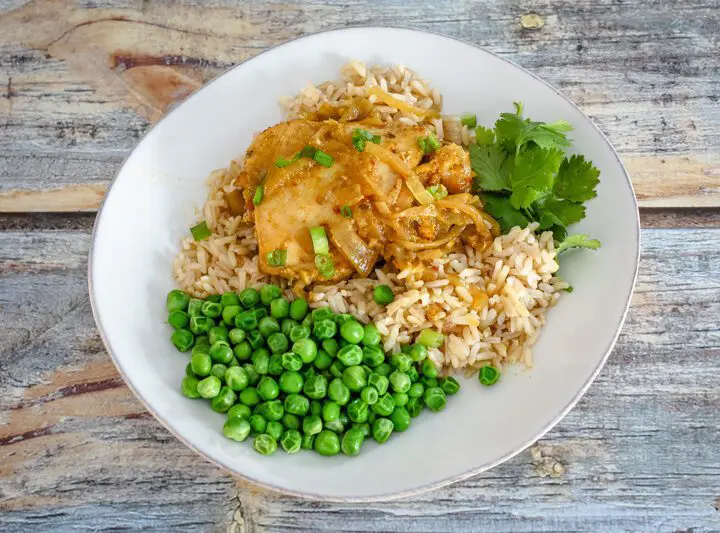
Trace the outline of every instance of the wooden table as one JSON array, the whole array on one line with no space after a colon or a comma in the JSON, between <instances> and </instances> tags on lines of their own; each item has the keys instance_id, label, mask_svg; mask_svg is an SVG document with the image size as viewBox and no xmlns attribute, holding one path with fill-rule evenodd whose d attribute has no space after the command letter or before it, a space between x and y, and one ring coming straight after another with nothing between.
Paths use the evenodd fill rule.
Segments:
<instances>
[{"instance_id":1,"label":"wooden table","mask_svg":"<svg viewBox=\"0 0 720 533\"><path fill-rule=\"evenodd\" d=\"M720 532L720 5L717 0L481 0L393 1L349 0L343 3L261 0L218 0L210 8L195 0L176 5L154 0L0 0L0 441L0 530L15 532L96 530L211 531L603 531ZM631 174L641 206L643 251L637 288L625 328L607 366L581 403L535 447L491 471L450 487L399 501L362 505L312 503L264 491L233 479L184 447L147 413L118 376L103 347L91 316L86 287L86 260L95 210L119 164L155 119L206 80L275 43L313 31L351 24L402 24L465 38L531 69L561 89L590 115L616 146Z\"/></svg>"}]
</instances>

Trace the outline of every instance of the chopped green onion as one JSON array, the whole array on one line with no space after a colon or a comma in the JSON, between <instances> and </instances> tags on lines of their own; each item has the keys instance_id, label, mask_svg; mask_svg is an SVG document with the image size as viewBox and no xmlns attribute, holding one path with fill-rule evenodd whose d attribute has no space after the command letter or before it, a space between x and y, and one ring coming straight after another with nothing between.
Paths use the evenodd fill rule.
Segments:
<instances>
[{"instance_id":1,"label":"chopped green onion","mask_svg":"<svg viewBox=\"0 0 720 533\"><path fill-rule=\"evenodd\" d=\"M343 205L340 211L341 215L345 218L353 218L353 214L351 208L347 205Z\"/></svg>"},{"instance_id":2,"label":"chopped green onion","mask_svg":"<svg viewBox=\"0 0 720 533\"><path fill-rule=\"evenodd\" d=\"M461 120L460 118L461 123L469 128L475 128L477 124L477 119L475 114L467 113L461 115Z\"/></svg>"},{"instance_id":3,"label":"chopped green onion","mask_svg":"<svg viewBox=\"0 0 720 533\"><path fill-rule=\"evenodd\" d=\"M429 348L439 348L444 342L444 335L438 332L431 329L424 329L419 335L416 341L419 344L421 344Z\"/></svg>"},{"instance_id":4,"label":"chopped green onion","mask_svg":"<svg viewBox=\"0 0 720 533\"><path fill-rule=\"evenodd\" d=\"M275 165L275 166L279 168L283 168L288 166L293 163L295 159L287 159L281 156L281 157L276 160Z\"/></svg>"},{"instance_id":5,"label":"chopped green onion","mask_svg":"<svg viewBox=\"0 0 720 533\"><path fill-rule=\"evenodd\" d=\"M376 144L380 144L381 140L381 135L375 135L368 131L360 128L355 128L352 133L352 144L359 152L363 152L368 141L372 142Z\"/></svg>"},{"instance_id":6,"label":"chopped green onion","mask_svg":"<svg viewBox=\"0 0 720 533\"><path fill-rule=\"evenodd\" d=\"M354 136L365 139L367 141L372 141L373 139L373 134L365 129L357 128L353 130L353 136Z\"/></svg>"},{"instance_id":7,"label":"chopped green onion","mask_svg":"<svg viewBox=\"0 0 720 533\"><path fill-rule=\"evenodd\" d=\"M309 145L307 146L306 146L300 151L299 156L301 157L313 159L315 154L318 150L314 147Z\"/></svg>"},{"instance_id":8,"label":"chopped green onion","mask_svg":"<svg viewBox=\"0 0 720 533\"><path fill-rule=\"evenodd\" d=\"M204 221L190 228L191 233L195 241L201 241L207 239L211 234L206 222Z\"/></svg>"},{"instance_id":9,"label":"chopped green onion","mask_svg":"<svg viewBox=\"0 0 720 533\"><path fill-rule=\"evenodd\" d=\"M373 135L372 139L370 140L375 144L380 144L382 139L380 135Z\"/></svg>"},{"instance_id":10,"label":"chopped green onion","mask_svg":"<svg viewBox=\"0 0 720 533\"><path fill-rule=\"evenodd\" d=\"M287 259L287 249L277 249L267 253L267 262L269 266L276 267L281 267L286 265Z\"/></svg>"},{"instance_id":11,"label":"chopped green onion","mask_svg":"<svg viewBox=\"0 0 720 533\"><path fill-rule=\"evenodd\" d=\"M320 274L325 278L330 278L335 274L334 261L330 255L319 254L315 256L315 264Z\"/></svg>"},{"instance_id":12,"label":"chopped green onion","mask_svg":"<svg viewBox=\"0 0 720 533\"><path fill-rule=\"evenodd\" d=\"M429 154L435 151L441 147L441 143L434 134L430 134L423 137L418 138L418 144L424 154Z\"/></svg>"},{"instance_id":13,"label":"chopped green onion","mask_svg":"<svg viewBox=\"0 0 720 533\"><path fill-rule=\"evenodd\" d=\"M563 290L568 293L572 293L574 289L572 286L569 286Z\"/></svg>"},{"instance_id":14,"label":"chopped green onion","mask_svg":"<svg viewBox=\"0 0 720 533\"><path fill-rule=\"evenodd\" d=\"M499 380L500 376L500 371L492 365L487 365L480 368L478 375L479 380L481 384L488 386L495 384Z\"/></svg>"},{"instance_id":15,"label":"chopped green onion","mask_svg":"<svg viewBox=\"0 0 720 533\"><path fill-rule=\"evenodd\" d=\"M316 150L313 156L314 160L321 165L327 167L331 167L334 160L332 156L320 150Z\"/></svg>"},{"instance_id":16,"label":"chopped green onion","mask_svg":"<svg viewBox=\"0 0 720 533\"><path fill-rule=\"evenodd\" d=\"M264 196L264 186L263 184L259 184L255 191L253 198L253 204L258 206L261 202Z\"/></svg>"},{"instance_id":17,"label":"chopped green onion","mask_svg":"<svg viewBox=\"0 0 720 533\"><path fill-rule=\"evenodd\" d=\"M314 251L316 254L325 255L329 254L329 245L325 230L322 226L318 226L309 229Z\"/></svg>"},{"instance_id":18,"label":"chopped green onion","mask_svg":"<svg viewBox=\"0 0 720 533\"><path fill-rule=\"evenodd\" d=\"M448 192L446 187L441 184L436 184L438 185L433 185L425 189L432 195L435 200L440 200L448 196Z\"/></svg>"},{"instance_id":19,"label":"chopped green onion","mask_svg":"<svg viewBox=\"0 0 720 533\"><path fill-rule=\"evenodd\" d=\"M353 135L352 139L352 143L358 152L364 152L367 141L363 138Z\"/></svg>"}]
</instances>

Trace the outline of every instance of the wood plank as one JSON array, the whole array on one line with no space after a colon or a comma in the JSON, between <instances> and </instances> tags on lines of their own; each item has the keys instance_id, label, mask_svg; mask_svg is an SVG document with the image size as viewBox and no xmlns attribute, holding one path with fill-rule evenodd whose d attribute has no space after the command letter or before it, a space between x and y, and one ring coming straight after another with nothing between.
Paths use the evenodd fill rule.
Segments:
<instances>
[{"instance_id":1,"label":"wood plank","mask_svg":"<svg viewBox=\"0 0 720 533\"><path fill-rule=\"evenodd\" d=\"M8 0L0 0L0 95L0 116L5 116L0 143L0 211L94 210L102 191L122 160L150 124L197 86L232 65L275 43L309 32L356 23L387 24L402 23L463 38L520 63L559 87L594 119L619 150L630 171L642 206L649 207L720 207L720 106L716 105L720 88L720 55L713 52L720 12L713 0L667 1L660 6L650 0L529 2L513 8L490 1L442 0L429 9L385 1L354 0L340 9L324 2L238 3L228 0L210 7L195 1L179 7L149 1L139 5L116 0L88 7L65 0L35 0L21 7ZM520 17L536 11L545 24L537 30L524 29ZM64 172L47 172L48 168L65 168Z\"/></svg>"},{"instance_id":2,"label":"wood plank","mask_svg":"<svg viewBox=\"0 0 720 533\"><path fill-rule=\"evenodd\" d=\"M59 215L37 218L0 216L0 321L5 335L0 336L0 446L0 530L147 529L167 531L230 530L253 532L321 531L686 531L707 532L720 530L720 515L715 508L720 488L720 393L716 379L720 366L720 256L718 228L644 229L639 282L628 320L608 365L580 404L539 443L540 458L527 452L491 471L450 487L399 501L359 505L311 503L239 484L186 449L146 413L115 373L95 329L87 302L85 272L92 217ZM545 463L564 465L562 477L545 477Z\"/></svg>"}]
</instances>

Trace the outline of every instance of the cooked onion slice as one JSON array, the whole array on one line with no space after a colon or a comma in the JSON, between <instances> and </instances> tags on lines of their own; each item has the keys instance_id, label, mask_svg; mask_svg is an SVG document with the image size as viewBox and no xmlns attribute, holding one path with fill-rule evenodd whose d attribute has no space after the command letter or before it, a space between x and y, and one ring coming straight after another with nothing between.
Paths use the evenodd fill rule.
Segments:
<instances>
[{"instance_id":1,"label":"cooked onion slice","mask_svg":"<svg viewBox=\"0 0 720 533\"><path fill-rule=\"evenodd\" d=\"M396 108L401 111L420 117L438 118L440 116L439 112L433 109L425 109L413 106L408 103L398 99L388 93L378 86L369 88L368 93L377 97L381 101L386 104Z\"/></svg>"},{"instance_id":2,"label":"cooked onion slice","mask_svg":"<svg viewBox=\"0 0 720 533\"><path fill-rule=\"evenodd\" d=\"M377 259L377 255L358 235L355 231L350 220L340 219L333 221L329 228L330 237L333 243L352 264L361 275L366 276L370 273Z\"/></svg>"}]
</instances>

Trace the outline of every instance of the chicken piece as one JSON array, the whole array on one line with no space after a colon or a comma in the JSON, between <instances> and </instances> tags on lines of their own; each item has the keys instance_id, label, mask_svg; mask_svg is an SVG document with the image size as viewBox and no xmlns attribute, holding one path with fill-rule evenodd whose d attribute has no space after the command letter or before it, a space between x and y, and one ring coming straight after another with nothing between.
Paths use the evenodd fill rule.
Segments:
<instances>
[{"instance_id":1,"label":"chicken piece","mask_svg":"<svg viewBox=\"0 0 720 533\"><path fill-rule=\"evenodd\" d=\"M472 170L469 155L461 146L454 144L446 144L433 153L429 161L417 167L416 171L421 180L427 185L443 184L451 194L470 192L472 185Z\"/></svg>"}]
</instances>

